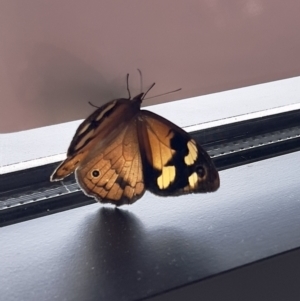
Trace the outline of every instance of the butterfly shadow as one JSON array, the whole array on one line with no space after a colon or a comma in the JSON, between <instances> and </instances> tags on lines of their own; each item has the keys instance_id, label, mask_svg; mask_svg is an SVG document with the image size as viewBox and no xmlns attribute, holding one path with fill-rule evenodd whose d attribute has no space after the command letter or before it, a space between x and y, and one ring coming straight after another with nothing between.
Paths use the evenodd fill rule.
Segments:
<instances>
[{"instance_id":1,"label":"butterfly shadow","mask_svg":"<svg viewBox=\"0 0 300 301\"><path fill-rule=\"evenodd\" d=\"M79 243L80 247L74 246L77 250L72 261L80 275L74 274L74 267L70 268L68 263L63 273L69 274L66 286L70 287L75 298L84 292L89 292L95 299L100 296L110 300L133 299L152 295L158 292L163 291L206 276L208 270L206 257L212 252L205 249L199 242L193 243L194 238L186 236L177 229L170 227L156 229L145 227L141 221L131 212L121 209L107 208L103 207L84 222L89 224L85 233L79 236L84 240Z\"/></svg>"}]
</instances>

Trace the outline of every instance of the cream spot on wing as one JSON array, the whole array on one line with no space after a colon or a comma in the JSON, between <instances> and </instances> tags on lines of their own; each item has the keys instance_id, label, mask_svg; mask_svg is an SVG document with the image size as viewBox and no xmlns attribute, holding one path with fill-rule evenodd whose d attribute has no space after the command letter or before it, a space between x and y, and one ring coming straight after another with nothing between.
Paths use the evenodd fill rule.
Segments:
<instances>
[{"instance_id":1,"label":"cream spot on wing","mask_svg":"<svg viewBox=\"0 0 300 301\"><path fill-rule=\"evenodd\" d=\"M81 132L78 132L77 136L78 134L78 136L85 132L88 128L90 125L90 123L86 124L80 131Z\"/></svg>"},{"instance_id":2,"label":"cream spot on wing","mask_svg":"<svg viewBox=\"0 0 300 301\"><path fill-rule=\"evenodd\" d=\"M95 130L96 129L91 129L91 130L87 132L87 134L83 136L77 145L76 144L75 150L79 149L83 146L85 145L86 141L92 137L93 137ZM116 100L115 100L104 109L99 114L95 120L97 121L101 120L105 113L114 107L116 103ZM88 129L91 123L87 123L77 134L77 136L78 136L85 133Z\"/></svg>"},{"instance_id":3,"label":"cream spot on wing","mask_svg":"<svg viewBox=\"0 0 300 301\"><path fill-rule=\"evenodd\" d=\"M175 166L164 166L162 170L162 174L157 178L157 183L159 188L161 189L165 189L169 187L170 185L174 180L176 175L176 171Z\"/></svg>"},{"instance_id":4,"label":"cream spot on wing","mask_svg":"<svg viewBox=\"0 0 300 301\"><path fill-rule=\"evenodd\" d=\"M187 166L188 164L188 166L193 164L193 161L190 155L188 154L189 155L185 156L184 160L186 164Z\"/></svg>"},{"instance_id":5,"label":"cream spot on wing","mask_svg":"<svg viewBox=\"0 0 300 301\"><path fill-rule=\"evenodd\" d=\"M189 165L193 165L197 159L198 155L198 151L196 146L196 142L192 139L193 140L188 141L187 145L189 152L185 157L184 159L185 163L189 166Z\"/></svg>"},{"instance_id":6,"label":"cream spot on wing","mask_svg":"<svg viewBox=\"0 0 300 301\"><path fill-rule=\"evenodd\" d=\"M97 121L101 120L105 113L110 110L115 106L116 102L116 100L114 100L111 104L107 105L107 107L102 111L100 113L96 119Z\"/></svg>"},{"instance_id":7,"label":"cream spot on wing","mask_svg":"<svg viewBox=\"0 0 300 301\"><path fill-rule=\"evenodd\" d=\"M189 183L189 185L191 188L195 188L197 185L198 181L198 177L196 172L195 172L191 174L188 179Z\"/></svg>"},{"instance_id":8,"label":"cream spot on wing","mask_svg":"<svg viewBox=\"0 0 300 301\"><path fill-rule=\"evenodd\" d=\"M89 131L86 135L81 138L80 142L76 145L75 150L80 149L84 144L85 146L86 141L90 138L93 137L94 133L94 130L90 130L92 131Z\"/></svg>"}]
</instances>

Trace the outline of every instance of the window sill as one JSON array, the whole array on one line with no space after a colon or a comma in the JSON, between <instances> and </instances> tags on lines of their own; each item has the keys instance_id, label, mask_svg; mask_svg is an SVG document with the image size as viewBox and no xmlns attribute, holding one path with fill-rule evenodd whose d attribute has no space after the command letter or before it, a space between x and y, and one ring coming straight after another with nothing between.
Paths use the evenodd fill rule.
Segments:
<instances>
[{"instance_id":1,"label":"window sill","mask_svg":"<svg viewBox=\"0 0 300 301\"><path fill-rule=\"evenodd\" d=\"M1 295L3 299L8 301L24 299L52 300L56 299L81 300L136 300L164 292L235 268L300 246L299 230L300 224L299 187L300 151L290 154L226 170L220 172L221 188L217 193L201 195L190 195L173 198L160 198L148 193L134 205L120 210L94 204L27 221L2 228L1 235L0 263Z\"/></svg>"},{"instance_id":2,"label":"window sill","mask_svg":"<svg viewBox=\"0 0 300 301\"><path fill-rule=\"evenodd\" d=\"M148 193L134 205L115 209L110 206L101 206L93 204L11 225L1 229L0 267L1 293L3 300L11 301L23 299L54 300L134 300L149 297L214 276L218 277L222 273L292 249L300 247L299 228L300 224L299 187L300 151L220 171L221 187L216 193L199 195L189 195L172 198L160 198ZM69 195L74 202L86 199L83 194Z\"/></svg>"}]
</instances>

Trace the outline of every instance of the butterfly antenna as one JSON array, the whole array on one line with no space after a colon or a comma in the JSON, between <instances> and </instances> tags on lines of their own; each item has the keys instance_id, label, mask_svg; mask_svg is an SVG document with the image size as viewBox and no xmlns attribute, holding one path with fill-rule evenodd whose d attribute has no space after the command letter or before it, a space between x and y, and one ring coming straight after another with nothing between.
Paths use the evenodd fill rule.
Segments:
<instances>
[{"instance_id":1,"label":"butterfly antenna","mask_svg":"<svg viewBox=\"0 0 300 301\"><path fill-rule=\"evenodd\" d=\"M89 101L88 103L93 107L98 108L100 108Z\"/></svg>"},{"instance_id":2,"label":"butterfly antenna","mask_svg":"<svg viewBox=\"0 0 300 301\"><path fill-rule=\"evenodd\" d=\"M129 87L129 74L128 72L126 81L127 83L127 89L129 97L129 99L131 99L131 95Z\"/></svg>"},{"instance_id":3,"label":"butterfly antenna","mask_svg":"<svg viewBox=\"0 0 300 301\"><path fill-rule=\"evenodd\" d=\"M147 98L147 99L151 99L157 97L169 94L177 92L183 89L181 88L168 92L157 95ZM153 84L144 96L149 92L148 91L155 85ZM144 97L142 98L145 99Z\"/></svg>"},{"instance_id":4,"label":"butterfly antenna","mask_svg":"<svg viewBox=\"0 0 300 301\"><path fill-rule=\"evenodd\" d=\"M143 79L141 70L137 68L138 71L140 75L140 91L142 94L143 88Z\"/></svg>"},{"instance_id":5,"label":"butterfly antenna","mask_svg":"<svg viewBox=\"0 0 300 301\"><path fill-rule=\"evenodd\" d=\"M147 95L150 90L154 87L155 83L155 81L146 92L146 94L145 92L142 98L142 100L144 100L146 95Z\"/></svg>"}]
</instances>

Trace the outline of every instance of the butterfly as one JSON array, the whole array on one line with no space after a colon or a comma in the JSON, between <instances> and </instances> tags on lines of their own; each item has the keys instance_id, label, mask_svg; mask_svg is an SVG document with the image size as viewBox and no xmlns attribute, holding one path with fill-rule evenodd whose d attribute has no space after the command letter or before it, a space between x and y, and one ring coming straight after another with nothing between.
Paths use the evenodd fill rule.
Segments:
<instances>
[{"instance_id":1,"label":"butterfly","mask_svg":"<svg viewBox=\"0 0 300 301\"><path fill-rule=\"evenodd\" d=\"M146 95L153 86L145 93L141 93L132 98L130 92L128 84L129 74L127 74L127 88L129 97L113 100L98 108L80 124L72 140L67 152L67 157L55 170L51 176L50 181L60 181L74 172L77 183L85 194L94 198L101 203L111 203L118 206L133 203L143 196L146 190L160 196L173 196L191 193L203 193L216 191L220 185L219 175L211 159L204 149L185 131L166 119L152 112L145 110L141 110L141 104Z\"/></svg>"}]
</instances>

